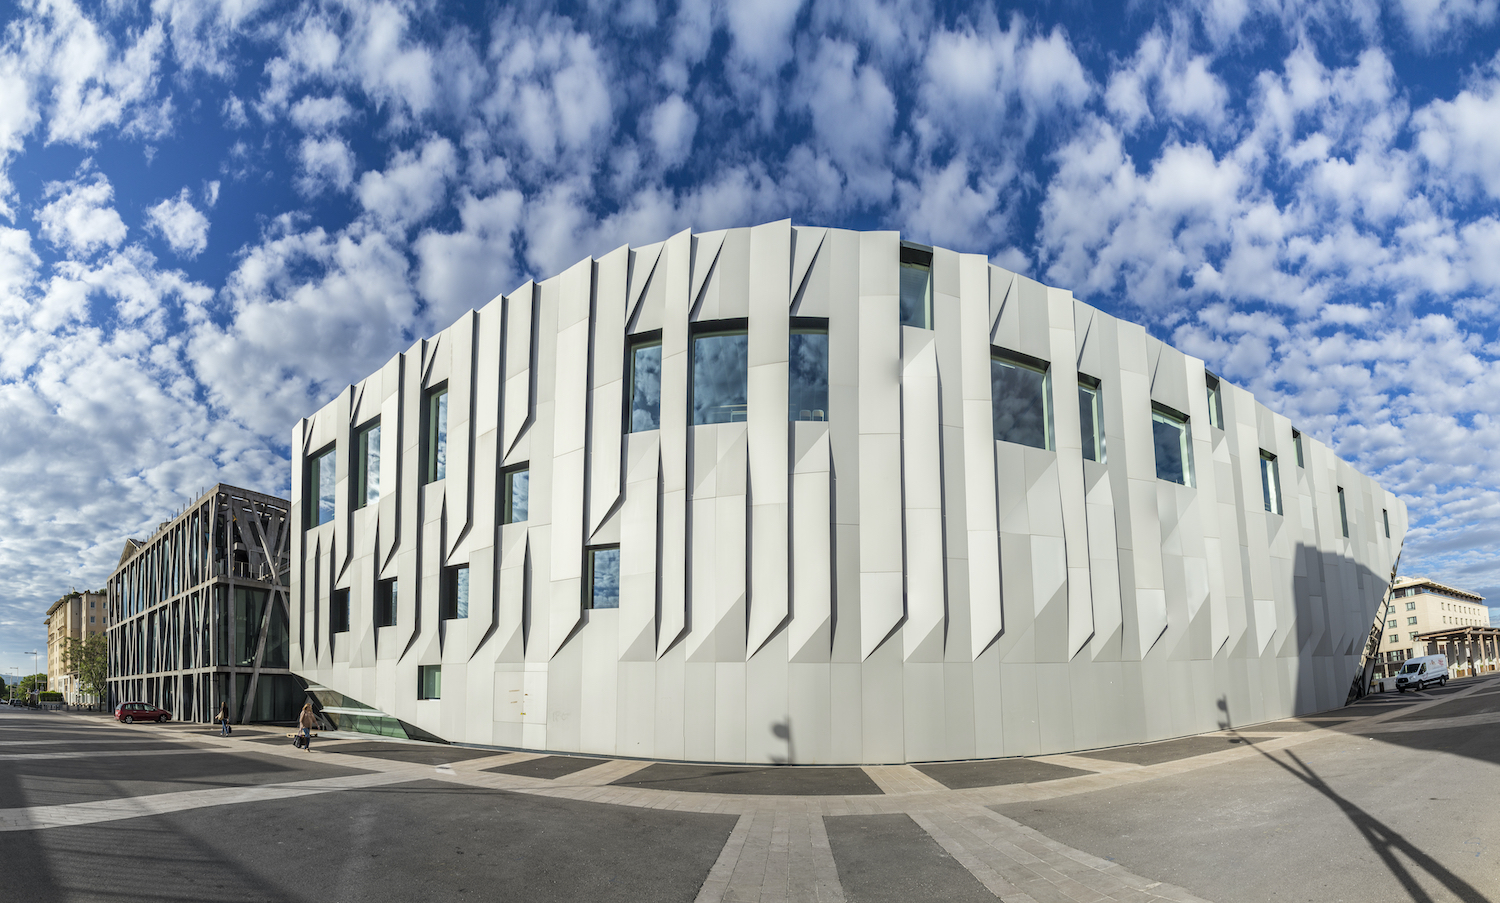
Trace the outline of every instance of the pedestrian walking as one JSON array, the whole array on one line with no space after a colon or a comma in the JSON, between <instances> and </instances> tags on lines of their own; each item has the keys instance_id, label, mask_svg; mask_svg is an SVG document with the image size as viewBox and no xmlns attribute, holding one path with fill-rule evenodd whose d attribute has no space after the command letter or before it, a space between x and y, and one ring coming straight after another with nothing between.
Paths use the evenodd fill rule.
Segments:
<instances>
[{"instance_id":1,"label":"pedestrian walking","mask_svg":"<svg viewBox=\"0 0 1500 903\"><path fill-rule=\"evenodd\" d=\"M299 717L298 724L302 731L303 745L304 750L310 751L311 737L311 731L316 725L317 721L311 703L305 703Z\"/></svg>"},{"instance_id":2,"label":"pedestrian walking","mask_svg":"<svg viewBox=\"0 0 1500 903\"><path fill-rule=\"evenodd\" d=\"M221 705L219 712L215 719L221 723L221 736L229 736L231 732L229 711L227 701L223 701Z\"/></svg>"}]
</instances>

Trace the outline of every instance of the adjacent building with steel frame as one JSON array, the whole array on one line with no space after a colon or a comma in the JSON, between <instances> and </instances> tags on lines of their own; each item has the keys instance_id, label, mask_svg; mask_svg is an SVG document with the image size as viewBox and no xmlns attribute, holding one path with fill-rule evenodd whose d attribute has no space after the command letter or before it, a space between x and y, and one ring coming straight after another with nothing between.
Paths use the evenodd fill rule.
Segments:
<instances>
[{"instance_id":1,"label":"adjacent building with steel frame","mask_svg":"<svg viewBox=\"0 0 1500 903\"><path fill-rule=\"evenodd\" d=\"M119 564L107 583L110 706L132 699L166 708L179 720L210 722L225 701L233 722L290 720L304 699L304 684L290 672L288 636L289 504L285 499L218 483L143 542L128 539Z\"/></svg>"},{"instance_id":2,"label":"adjacent building with steel frame","mask_svg":"<svg viewBox=\"0 0 1500 903\"><path fill-rule=\"evenodd\" d=\"M625 247L498 298L396 357L293 428L292 668L350 712L401 722L450 741L539 750L721 762L880 763L1046 754L1173 737L1342 706L1354 683L1407 526L1405 504L1250 395L1134 325L976 256L903 242L897 233L795 227L784 221Z\"/></svg>"}]
</instances>

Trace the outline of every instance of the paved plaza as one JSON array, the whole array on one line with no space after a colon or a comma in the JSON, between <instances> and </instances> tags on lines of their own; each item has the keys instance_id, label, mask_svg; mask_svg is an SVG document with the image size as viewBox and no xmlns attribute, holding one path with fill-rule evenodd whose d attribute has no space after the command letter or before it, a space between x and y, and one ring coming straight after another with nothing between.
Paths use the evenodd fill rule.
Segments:
<instances>
[{"instance_id":1,"label":"paved plaza","mask_svg":"<svg viewBox=\"0 0 1500 903\"><path fill-rule=\"evenodd\" d=\"M1457 681L1424 693L1376 696L1335 712L1140 746L1034 758L908 766L763 768L596 759L398 742L344 735L319 739L310 753L292 749L281 729L243 727L226 739L204 724L121 725L98 715L29 712L0 706L0 901L369 901L458 900L575 901L1020 901L1024 903L1093 903L1097 901L1500 901L1500 677Z\"/></svg>"}]
</instances>

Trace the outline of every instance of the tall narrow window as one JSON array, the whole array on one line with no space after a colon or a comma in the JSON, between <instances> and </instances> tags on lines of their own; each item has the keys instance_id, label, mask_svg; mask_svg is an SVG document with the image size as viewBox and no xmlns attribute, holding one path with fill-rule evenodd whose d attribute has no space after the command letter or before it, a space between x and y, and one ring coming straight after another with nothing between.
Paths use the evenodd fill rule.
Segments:
<instances>
[{"instance_id":1,"label":"tall narrow window","mask_svg":"<svg viewBox=\"0 0 1500 903\"><path fill-rule=\"evenodd\" d=\"M1382 509L1382 515L1384 527L1384 532L1385 538L1390 538L1390 530L1388 509Z\"/></svg>"},{"instance_id":2,"label":"tall narrow window","mask_svg":"<svg viewBox=\"0 0 1500 903\"><path fill-rule=\"evenodd\" d=\"M1050 383L1045 363L1025 361L1008 356L991 356L992 401L995 439L1046 449L1053 448Z\"/></svg>"},{"instance_id":3,"label":"tall narrow window","mask_svg":"<svg viewBox=\"0 0 1500 903\"><path fill-rule=\"evenodd\" d=\"M446 478L446 455L448 396L448 387L444 384L428 391L426 405L426 481L431 482Z\"/></svg>"},{"instance_id":4,"label":"tall narrow window","mask_svg":"<svg viewBox=\"0 0 1500 903\"><path fill-rule=\"evenodd\" d=\"M1263 486L1263 497L1265 510L1270 513L1283 514L1279 482L1279 471L1276 456L1261 449L1260 456L1260 463Z\"/></svg>"},{"instance_id":5,"label":"tall narrow window","mask_svg":"<svg viewBox=\"0 0 1500 903\"><path fill-rule=\"evenodd\" d=\"M693 425L747 421L748 411L747 399L748 347L747 333L743 330L704 332L694 337L693 348Z\"/></svg>"},{"instance_id":6,"label":"tall narrow window","mask_svg":"<svg viewBox=\"0 0 1500 903\"><path fill-rule=\"evenodd\" d=\"M424 665L418 667L418 699L441 699L441 665Z\"/></svg>"},{"instance_id":7,"label":"tall narrow window","mask_svg":"<svg viewBox=\"0 0 1500 903\"><path fill-rule=\"evenodd\" d=\"M528 521L529 501L529 464L505 471L502 480L504 497L502 503L502 523L508 524Z\"/></svg>"},{"instance_id":8,"label":"tall narrow window","mask_svg":"<svg viewBox=\"0 0 1500 903\"><path fill-rule=\"evenodd\" d=\"M932 256L930 252L915 248L903 246L901 250L900 271L900 309L902 325L929 329L933 328L932 307L931 262Z\"/></svg>"},{"instance_id":9,"label":"tall narrow window","mask_svg":"<svg viewBox=\"0 0 1500 903\"><path fill-rule=\"evenodd\" d=\"M1300 468L1305 466L1303 453L1302 434L1294 429L1292 434L1295 454L1296 465Z\"/></svg>"},{"instance_id":10,"label":"tall narrow window","mask_svg":"<svg viewBox=\"0 0 1500 903\"><path fill-rule=\"evenodd\" d=\"M619 546L589 548L587 552L586 571L588 578L586 587L585 606L591 609L617 609L619 605Z\"/></svg>"},{"instance_id":11,"label":"tall narrow window","mask_svg":"<svg viewBox=\"0 0 1500 903\"><path fill-rule=\"evenodd\" d=\"M1152 422L1157 478L1187 486L1192 486L1191 448L1187 417L1160 406L1153 406Z\"/></svg>"},{"instance_id":12,"label":"tall narrow window","mask_svg":"<svg viewBox=\"0 0 1500 903\"><path fill-rule=\"evenodd\" d=\"M354 508L362 508L378 500L380 493L380 461L381 453L380 438L381 434L380 423L378 419L360 428L356 434L356 476L354 494Z\"/></svg>"},{"instance_id":13,"label":"tall narrow window","mask_svg":"<svg viewBox=\"0 0 1500 903\"><path fill-rule=\"evenodd\" d=\"M1340 510L1342 534L1346 538L1350 536L1347 513L1345 494L1343 487L1338 487L1337 492Z\"/></svg>"},{"instance_id":14,"label":"tall narrow window","mask_svg":"<svg viewBox=\"0 0 1500 903\"><path fill-rule=\"evenodd\" d=\"M1100 462L1105 461L1105 449L1102 422L1102 400L1098 381L1081 375L1078 388L1081 434L1084 459Z\"/></svg>"},{"instance_id":15,"label":"tall narrow window","mask_svg":"<svg viewBox=\"0 0 1500 903\"><path fill-rule=\"evenodd\" d=\"M818 421L827 420L828 398L828 334L826 321L809 321L807 325L793 324L790 335L788 373L789 379L789 420Z\"/></svg>"},{"instance_id":16,"label":"tall narrow window","mask_svg":"<svg viewBox=\"0 0 1500 903\"><path fill-rule=\"evenodd\" d=\"M661 339L658 333L635 340L631 347L630 362L630 384L631 390L628 432L636 432L659 429L660 417Z\"/></svg>"},{"instance_id":17,"label":"tall narrow window","mask_svg":"<svg viewBox=\"0 0 1500 903\"><path fill-rule=\"evenodd\" d=\"M329 607L330 625L330 632L335 634L350 631L349 623L350 591L346 589L335 589Z\"/></svg>"},{"instance_id":18,"label":"tall narrow window","mask_svg":"<svg viewBox=\"0 0 1500 903\"><path fill-rule=\"evenodd\" d=\"M308 458L306 471L307 481L304 496L304 503L307 513L307 526L314 527L333 520L335 509L335 497L336 469L335 448L331 447Z\"/></svg>"},{"instance_id":19,"label":"tall narrow window","mask_svg":"<svg viewBox=\"0 0 1500 903\"><path fill-rule=\"evenodd\" d=\"M376 581L374 618L375 626L384 627L395 625L397 616L398 594L398 584L395 578Z\"/></svg>"},{"instance_id":20,"label":"tall narrow window","mask_svg":"<svg viewBox=\"0 0 1500 903\"><path fill-rule=\"evenodd\" d=\"M469 565L460 565L444 568L440 602L440 619L466 619L469 614Z\"/></svg>"},{"instance_id":21,"label":"tall narrow window","mask_svg":"<svg viewBox=\"0 0 1500 903\"><path fill-rule=\"evenodd\" d=\"M1210 425L1220 429L1224 428L1223 421L1222 400L1220 382L1218 377L1210 373L1206 373L1206 387Z\"/></svg>"}]
</instances>

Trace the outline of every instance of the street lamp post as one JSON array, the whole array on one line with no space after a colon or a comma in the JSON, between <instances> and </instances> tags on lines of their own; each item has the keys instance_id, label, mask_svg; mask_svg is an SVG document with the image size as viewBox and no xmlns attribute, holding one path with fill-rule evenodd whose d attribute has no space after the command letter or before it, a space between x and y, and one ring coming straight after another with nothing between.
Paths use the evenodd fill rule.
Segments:
<instances>
[{"instance_id":1,"label":"street lamp post","mask_svg":"<svg viewBox=\"0 0 1500 903\"><path fill-rule=\"evenodd\" d=\"M39 651L35 650L31 653L34 657L33 678L37 673ZM40 688L36 686L34 681L34 692L36 693L38 706L40 703Z\"/></svg>"}]
</instances>

